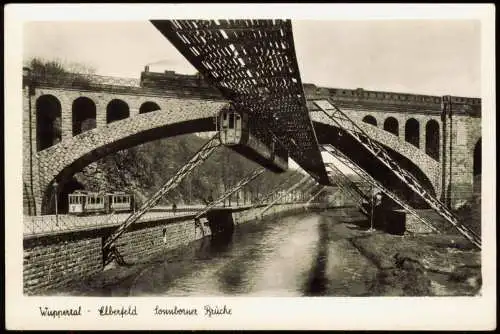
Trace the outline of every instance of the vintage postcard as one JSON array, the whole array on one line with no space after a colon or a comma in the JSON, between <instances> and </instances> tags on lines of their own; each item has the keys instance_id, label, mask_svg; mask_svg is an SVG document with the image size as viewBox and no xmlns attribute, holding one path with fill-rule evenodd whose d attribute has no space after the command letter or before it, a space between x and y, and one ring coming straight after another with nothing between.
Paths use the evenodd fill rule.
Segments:
<instances>
[{"instance_id":1,"label":"vintage postcard","mask_svg":"<svg viewBox=\"0 0 500 334\"><path fill-rule=\"evenodd\" d=\"M467 330L496 328L496 266L495 153L494 5L435 5L175 4L70 4L10 5L5 6L6 178L6 325L8 329L382 329Z\"/></svg>"}]
</instances>

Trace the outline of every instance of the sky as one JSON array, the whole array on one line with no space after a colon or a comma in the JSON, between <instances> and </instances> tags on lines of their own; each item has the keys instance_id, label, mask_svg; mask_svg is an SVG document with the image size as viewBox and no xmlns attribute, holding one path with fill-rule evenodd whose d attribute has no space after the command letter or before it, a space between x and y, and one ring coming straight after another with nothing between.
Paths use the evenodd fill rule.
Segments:
<instances>
[{"instance_id":1,"label":"sky","mask_svg":"<svg viewBox=\"0 0 500 334\"><path fill-rule=\"evenodd\" d=\"M374 90L433 95L451 95L477 97L481 96L480 22L472 20L379 20L345 21L293 20L292 25L296 52L302 81L326 87ZM23 55L24 61L36 56L48 60L58 59L64 63L79 63L95 69L96 74L111 76L138 78L145 65L150 65L150 71L174 70L179 73L194 74L196 70L149 21L79 21L46 21L42 22L29 22L24 25ZM329 154L322 154L325 162L335 161ZM296 165L291 160L290 167L296 169Z\"/></svg>"},{"instance_id":2,"label":"sky","mask_svg":"<svg viewBox=\"0 0 500 334\"><path fill-rule=\"evenodd\" d=\"M360 88L374 90L436 95L453 95L475 97L481 96L480 31L480 22L472 20L388 20L341 21L294 20L292 23L296 53L303 82L335 88ZM96 74L125 77L138 78L145 65L149 63L152 71L174 70L181 73L195 73L194 69L149 21L114 21L74 22L54 21L50 22L30 22L25 24L23 47L24 60L34 57L57 59L67 63L80 63L96 69Z\"/></svg>"}]
</instances>

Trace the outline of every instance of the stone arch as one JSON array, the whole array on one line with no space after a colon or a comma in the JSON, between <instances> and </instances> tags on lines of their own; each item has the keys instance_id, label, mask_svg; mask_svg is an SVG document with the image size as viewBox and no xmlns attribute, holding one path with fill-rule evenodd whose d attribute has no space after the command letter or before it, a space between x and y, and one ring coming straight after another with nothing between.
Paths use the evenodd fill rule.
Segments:
<instances>
[{"instance_id":1,"label":"stone arch","mask_svg":"<svg viewBox=\"0 0 500 334\"><path fill-rule=\"evenodd\" d=\"M439 159L440 149L439 150L440 143L440 136L439 123L435 120L430 120L426 123L425 144L425 152L434 159L438 161L441 159Z\"/></svg>"},{"instance_id":2,"label":"stone arch","mask_svg":"<svg viewBox=\"0 0 500 334\"><path fill-rule=\"evenodd\" d=\"M406 121L405 128L405 140L409 143L417 147L420 147L419 143L420 141L420 127L419 123L416 119L412 118L411 118Z\"/></svg>"},{"instance_id":3,"label":"stone arch","mask_svg":"<svg viewBox=\"0 0 500 334\"><path fill-rule=\"evenodd\" d=\"M370 115L366 115L362 120L364 122L372 125L377 126L377 121L374 117Z\"/></svg>"},{"instance_id":4,"label":"stone arch","mask_svg":"<svg viewBox=\"0 0 500 334\"><path fill-rule=\"evenodd\" d=\"M138 122L135 118L129 118L117 123L112 123L107 126L99 127L85 132L77 136L68 138L64 146L59 145L53 150L41 152L38 160L39 164L48 166L40 175L38 186L40 190L36 194L35 200L38 201L37 212L44 214L54 213L54 199L52 185L55 179L62 190L75 174L89 164L115 152L158 139L171 137L187 133L213 131L213 115L218 114L223 107L227 107L226 102L207 103L203 101L195 103L188 104L183 108L171 108L167 106L164 113L148 113L141 115L142 121Z\"/></svg>"},{"instance_id":5,"label":"stone arch","mask_svg":"<svg viewBox=\"0 0 500 334\"><path fill-rule=\"evenodd\" d=\"M77 135L81 133L92 129L96 127L96 105L90 98L82 96L74 100L72 106L72 130L73 136Z\"/></svg>"},{"instance_id":6,"label":"stone arch","mask_svg":"<svg viewBox=\"0 0 500 334\"><path fill-rule=\"evenodd\" d=\"M61 140L61 103L55 96L47 94L39 97L36 102L36 135L37 151L40 151L50 147L60 142Z\"/></svg>"},{"instance_id":7,"label":"stone arch","mask_svg":"<svg viewBox=\"0 0 500 334\"><path fill-rule=\"evenodd\" d=\"M399 136L399 124L397 119L393 117L388 117L384 122L384 130L389 132L397 136Z\"/></svg>"},{"instance_id":8,"label":"stone arch","mask_svg":"<svg viewBox=\"0 0 500 334\"><path fill-rule=\"evenodd\" d=\"M146 102L145 102L140 106L139 113L140 114L146 113L158 110L162 110L161 109L157 103L149 101L148 101Z\"/></svg>"},{"instance_id":9,"label":"stone arch","mask_svg":"<svg viewBox=\"0 0 500 334\"><path fill-rule=\"evenodd\" d=\"M127 103L122 100L118 99L112 99L108 104L106 110L106 121L109 125L109 123L125 119L129 117L130 113L129 107Z\"/></svg>"}]
</instances>

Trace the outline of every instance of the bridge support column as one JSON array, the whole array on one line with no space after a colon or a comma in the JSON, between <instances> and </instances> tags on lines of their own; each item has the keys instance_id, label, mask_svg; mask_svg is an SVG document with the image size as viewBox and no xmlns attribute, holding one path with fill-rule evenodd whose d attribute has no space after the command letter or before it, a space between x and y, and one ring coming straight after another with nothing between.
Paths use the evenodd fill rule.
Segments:
<instances>
[{"instance_id":1,"label":"bridge support column","mask_svg":"<svg viewBox=\"0 0 500 334\"><path fill-rule=\"evenodd\" d=\"M61 101L61 141L64 142L72 138L73 134L72 117L72 106L70 102L63 99Z\"/></svg>"},{"instance_id":2,"label":"bridge support column","mask_svg":"<svg viewBox=\"0 0 500 334\"><path fill-rule=\"evenodd\" d=\"M463 112L472 106L465 103L461 103L453 100L453 97L447 96L443 96L442 107L442 135L443 139L442 148L442 189L441 196L443 200L449 208L454 209L458 208L466 202L471 200L473 196L473 157L474 147L478 138L480 138L480 119L476 119Z\"/></svg>"},{"instance_id":3,"label":"bridge support column","mask_svg":"<svg viewBox=\"0 0 500 334\"><path fill-rule=\"evenodd\" d=\"M35 198L33 192L33 157L36 152L36 135L35 131L36 127L36 121L33 119L36 114L32 102L32 93L33 91L30 87L29 82L24 82L23 97L23 215L36 215L36 209Z\"/></svg>"},{"instance_id":4,"label":"bridge support column","mask_svg":"<svg viewBox=\"0 0 500 334\"><path fill-rule=\"evenodd\" d=\"M96 128L100 128L105 127L107 123L106 118L106 109L107 105L101 101L95 101L96 105Z\"/></svg>"}]
</instances>

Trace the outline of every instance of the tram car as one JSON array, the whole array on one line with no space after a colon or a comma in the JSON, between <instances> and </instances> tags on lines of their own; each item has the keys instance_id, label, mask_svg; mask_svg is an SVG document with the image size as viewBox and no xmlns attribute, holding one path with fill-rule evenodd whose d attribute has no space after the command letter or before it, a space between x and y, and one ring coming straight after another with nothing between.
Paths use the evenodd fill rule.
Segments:
<instances>
[{"instance_id":1,"label":"tram car","mask_svg":"<svg viewBox=\"0 0 500 334\"><path fill-rule=\"evenodd\" d=\"M75 215L97 214L115 212L129 212L133 210L134 206L134 197L131 195L124 192L102 193L98 193L82 191L76 191L68 195L68 200L69 206L68 213Z\"/></svg>"},{"instance_id":2,"label":"tram car","mask_svg":"<svg viewBox=\"0 0 500 334\"><path fill-rule=\"evenodd\" d=\"M219 136L220 142L246 157L277 173L285 172L288 168L288 152L276 142L272 140L268 143L264 143L252 134L251 127L249 123L247 114L237 111L232 108L223 108L219 114L217 120L219 131Z\"/></svg>"}]
</instances>

